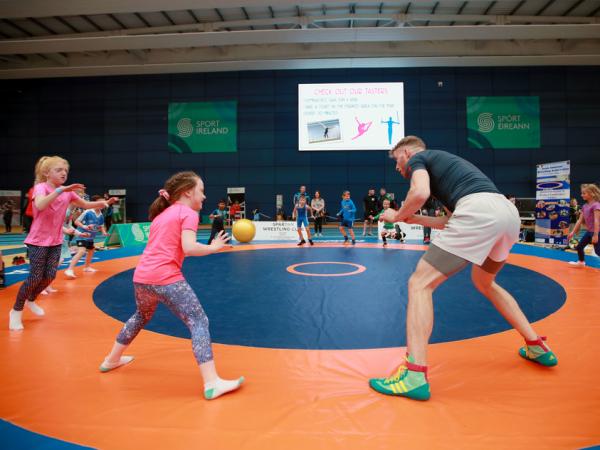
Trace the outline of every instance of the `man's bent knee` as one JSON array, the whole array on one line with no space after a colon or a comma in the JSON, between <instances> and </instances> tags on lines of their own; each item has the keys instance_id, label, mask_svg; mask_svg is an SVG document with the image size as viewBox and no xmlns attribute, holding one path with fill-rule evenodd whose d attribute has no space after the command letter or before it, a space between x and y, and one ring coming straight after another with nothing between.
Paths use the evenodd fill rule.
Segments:
<instances>
[{"instance_id":1,"label":"man's bent knee","mask_svg":"<svg viewBox=\"0 0 600 450\"><path fill-rule=\"evenodd\" d=\"M409 291L422 290L426 289L428 287L429 283L427 283L425 277L420 276L416 273L412 275L411 276L408 281L408 287Z\"/></svg>"}]
</instances>

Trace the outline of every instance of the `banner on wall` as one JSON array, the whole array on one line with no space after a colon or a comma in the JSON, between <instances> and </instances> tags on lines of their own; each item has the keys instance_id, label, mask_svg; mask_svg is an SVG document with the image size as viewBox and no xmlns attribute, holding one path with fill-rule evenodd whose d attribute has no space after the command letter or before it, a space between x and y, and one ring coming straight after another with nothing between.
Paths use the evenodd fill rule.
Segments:
<instances>
[{"instance_id":1,"label":"banner on wall","mask_svg":"<svg viewBox=\"0 0 600 450\"><path fill-rule=\"evenodd\" d=\"M569 230L570 177L570 161L563 161L537 165L536 190L536 211L535 242L563 246L568 244L567 237Z\"/></svg>"},{"instance_id":2,"label":"banner on wall","mask_svg":"<svg viewBox=\"0 0 600 450\"><path fill-rule=\"evenodd\" d=\"M237 101L221 101L217 102L170 103L168 113L168 144L170 151L178 153L237 152Z\"/></svg>"},{"instance_id":3,"label":"banner on wall","mask_svg":"<svg viewBox=\"0 0 600 450\"><path fill-rule=\"evenodd\" d=\"M539 97L535 96L521 97L466 97L468 146L471 148L489 149L540 148L540 128Z\"/></svg>"},{"instance_id":4,"label":"banner on wall","mask_svg":"<svg viewBox=\"0 0 600 450\"><path fill-rule=\"evenodd\" d=\"M104 244L105 247L116 245L124 247L148 244L149 233L151 222L145 222L143 223L112 224L107 236L105 239Z\"/></svg>"}]
</instances>

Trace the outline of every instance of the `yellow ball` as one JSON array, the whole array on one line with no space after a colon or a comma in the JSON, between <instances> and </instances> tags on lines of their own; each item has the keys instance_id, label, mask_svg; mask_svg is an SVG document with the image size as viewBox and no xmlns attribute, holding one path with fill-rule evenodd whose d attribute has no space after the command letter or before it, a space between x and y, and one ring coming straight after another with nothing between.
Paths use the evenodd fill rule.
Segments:
<instances>
[{"instance_id":1,"label":"yellow ball","mask_svg":"<svg viewBox=\"0 0 600 450\"><path fill-rule=\"evenodd\" d=\"M253 222L247 219L241 219L236 221L233 225L232 231L233 235L237 241L244 243L250 242L254 238L256 231L255 226Z\"/></svg>"}]
</instances>

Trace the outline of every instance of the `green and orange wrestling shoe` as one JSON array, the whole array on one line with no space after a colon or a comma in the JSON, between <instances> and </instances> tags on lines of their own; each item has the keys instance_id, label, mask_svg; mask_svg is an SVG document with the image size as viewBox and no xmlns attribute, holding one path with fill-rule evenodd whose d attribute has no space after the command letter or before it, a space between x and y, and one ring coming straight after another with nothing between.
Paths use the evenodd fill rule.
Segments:
<instances>
[{"instance_id":1,"label":"green and orange wrestling shoe","mask_svg":"<svg viewBox=\"0 0 600 450\"><path fill-rule=\"evenodd\" d=\"M430 399L430 390L427 375L427 367L414 364L407 358L404 364L400 365L396 372L388 378L376 378L370 379L369 383L371 388L380 393L388 395L400 396L423 401Z\"/></svg>"},{"instance_id":2,"label":"green and orange wrestling shoe","mask_svg":"<svg viewBox=\"0 0 600 450\"><path fill-rule=\"evenodd\" d=\"M526 359L548 367L555 366L558 364L558 359L545 342L547 338L544 336L532 341L525 340L526 346L519 349L519 355Z\"/></svg>"}]
</instances>

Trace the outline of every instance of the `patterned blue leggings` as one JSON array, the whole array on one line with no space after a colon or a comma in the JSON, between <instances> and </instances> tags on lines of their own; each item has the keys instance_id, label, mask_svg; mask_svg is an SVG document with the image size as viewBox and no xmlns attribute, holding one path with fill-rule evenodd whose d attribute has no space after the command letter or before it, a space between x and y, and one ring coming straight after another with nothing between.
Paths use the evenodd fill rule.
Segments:
<instances>
[{"instance_id":1,"label":"patterned blue leggings","mask_svg":"<svg viewBox=\"0 0 600 450\"><path fill-rule=\"evenodd\" d=\"M20 288L13 308L17 311L23 310L25 301L34 301L43 289L49 286L56 276L61 250L61 245L47 247L27 244L30 263L30 274Z\"/></svg>"},{"instance_id":2,"label":"patterned blue leggings","mask_svg":"<svg viewBox=\"0 0 600 450\"><path fill-rule=\"evenodd\" d=\"M208 319L195 293L186 281L180 281L167 285L153 285L138 283L134 283L137 310L127 321L116 339L119 344L129 345L153 315L159 302L164 304L180 319L187 325L191 333L192 347L196 360L200 364L211 361L213 357Z\"/></svg>"}]
</instances>

